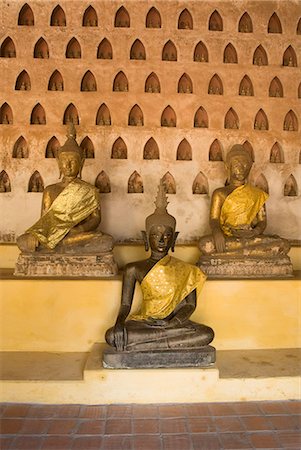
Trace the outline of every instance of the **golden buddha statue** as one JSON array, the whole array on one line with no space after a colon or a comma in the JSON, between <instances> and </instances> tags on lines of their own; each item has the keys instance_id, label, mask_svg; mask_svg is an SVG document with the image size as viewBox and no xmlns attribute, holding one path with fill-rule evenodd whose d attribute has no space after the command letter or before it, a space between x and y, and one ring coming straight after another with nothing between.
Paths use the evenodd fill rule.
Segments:
<instances>
[{"instance_id":1,"label":"golden buddha statue","mask_svg":"<svg viewBox=\"0 0 301 450\"><path fill-rule=\"evenodd\" d=\"M115 352L128 354L144 351L149 351L200 349L208 349L208 344L213 340L214 334L213 330L208 326L192 322L189 318L196 308L196 289L201 288L207 278L199 268L172 257L168 254L169 248L173 251L178 232L175 231L176 219L167 212L167 200L163 182L161 179L156 202L156 211L146 219L146 232L143 232L146 251L150 246L151 254L148 259L131 263L126 266L123 278L121 305L115 325L106 332L106 342L115 349L104 352L104 363L106 367L111 367L108 361ZM138 312L130 315L136 281L140 282L143 298ZM137 365L131 367L148 367L149 362L145 361ZM214 361L214 349L210 346L211 353L210 363Z\"/></svg>"},{"instance_id":2,"label":"golden buddha statue","mask_svg":"<svg viewBox=\"0 0 301 450\"><path fill-rule=\"evenodd\" d=\"M225 268L231 258L236 258L236 268L238 268L238 258L242 258L246 269L237 275L252 275L252 267L249 274L246 259L251 264L252 258L264 260L271 259L270 266L274 265L278 267L272 274L276 275L280 260L284 270L281 275L291 274L292 270L291 264L287 256L290 246L288 241L276 235L267 235L263 234L267 224L265 203L269 196L262 190L246 182L253 163L250 153L241 145L234 145L227 155L225 164L228 172L228 183L223 187L216 189L212 195L210 211L210 224L212 235L202 237L198 243L202 254L198 264L206 273L217 274L219 269L206 270L210 264L210 258L214 257L213 265L218 266L226 257ZM232 266L227 274L236 276L235 270ZM253 276L260 276L260 271Z\"/></svg>"}]
</instances>

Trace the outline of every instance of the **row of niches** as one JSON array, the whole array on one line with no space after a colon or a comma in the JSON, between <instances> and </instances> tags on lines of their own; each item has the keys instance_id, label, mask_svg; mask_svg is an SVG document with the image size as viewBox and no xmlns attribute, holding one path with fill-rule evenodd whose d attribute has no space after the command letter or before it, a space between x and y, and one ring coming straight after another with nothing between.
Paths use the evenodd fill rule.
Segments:
<instances>
[{"instance_id":1,"label":"row of niches","mask_svg":"<svg viewBox=\"0 0 301 450\"><path fill-rule=\"evenodd\" d=\"M77 38L72 37L66 45L65 57L70 59L79 59L83 56L81 46ZM147 58L145 47L141 40L136 39L131 46L128 57L132 60L146 60ZM260 43L255 49L252 54L252 65L265 66L269 64L269 58L267 52L264 47ZM161 57L163 61L178 61L178 49L172 40L168 40L164 45L162 50ZM209 53L208 48L203 41L199 41L195 46L192 55L193 61L209 63ZM42 36L34 45L33 54L34 58L48 59L50 56L49 44ZM0 47L0 56L4 58L15 58L17 54L14 42L10 36L5 38ZM112 45L108 39L104 38L98 46L96 54L97 59L113 59L113 49ZM283 52L281 66L293 67L297 67L297 58L296 53L291 44ZM238 57L236 48L230 41L225 47L223 53L223 63L238 64ZM281 64L279 60L277 64Z\"/></svg>"},{"instance_id":2,"label":"row of niches","mask_svg":"<svg viewBox=\"0 0 301 450\"><path fill-rule=\"evenodd\" d=\"M32 9L26 2L21 9L18 16L18 25L25 26L34 26L35 22L34 14ZM82 15L82 26L89 27L97 27L99 23L98 15L95 9L91 5L85 9ZM161 14L157 8L151 7L146 16L145 23L146 28L162 28L162 22ZM193 16L189 10L186 8L179 13L177 23L177 28L184 30L193 30ZM61 6L57 5L52 11L50 19L50 26L67 26L67 21L65 12ZM131 22L129 13L125 7L121 6L115 13L114 22L114 27L130 27ZM221 14L215 9L209 17L208 24L209 31L223 31L223 20ZM253 23L249 14L246 11L240 18L238 24L238 32L249 33L253 33ZM282 33L282 28L281 21L275 11L270 17L267 24L267 33ZM301 22L299 18L296 30L296 34L301 34Z\"/></svg>"},{"instance_id":3,"label":"row of niches","mask_svg":"<svg viewBox=\"0 0 301 450\"><path fill-rule=\"evenodd\" d=\"M79 88L81 92L96 92L98 84L94 75L89 69L82 77ZM60 71L54 70L50 76L47 87L49 91L65 91L65 85L63 77ZM161 85L160 80L155 72L151 72L147 77L144 84L144 92L149 93L161 93ZM129 92L129 81L123 71L119 71L114 78L112 88L113 92ZM191 94L194 92L192 79L186 72L179 78L176 89L178 93ZM248 75L244 75L239 84L237 94L243 96L255 96L255 91L251 79ZM283 85L278 77L274 77L266 88L269 97L284 97L284 90ZM208 86L208 94L217 95L224 95L224 85L218 74L214 74L209 81ZM31 91L31 80L27 70L23 70L17 77L15 84L15 90L27 91ZM300 81L297 91L298 98L301 98L301 83Z\"/></svg>"},{"instance_id":4,"label":"row of niches","mask_svg":"<svg viewBox=\"0 0 301 450\"><path fill-rule=\"evenodd\" d=\"M143 146L142 154L143 160L160 160L160 149L158 144L155 139L151 136ZM176 149L175 156L176 160L183 161L189 161L193 160L193 154L192 147L188 140L184 137L178 145ZM119 136L112 145L110 155L111 159L128 159L128 148L124 140ZM12 153L12 157L18 159L29 158L29 144L22 135L16 141L13 147ZM208 153L208 161L224 161L224 151L221 143L218 139L214 139L209 148ZM271 146L269 161L271 163L285 163L285 156L283 148L277 141ZM46 158L56 158L58 149L61 147L59 140L53 135L46 144L45 155ZM81 141L80 146L86 159L95 158L95 147L88 135ZM242 145L250 154L253 161L257 160L253 147L250 142L246 140ZM258 161L263 162L262 155L258 155ZM301 149L299 155L299 163L301 163Z\"/></svg>"},{"instance_id":5,"label":"row of niches","mask_svg":"<svg viewBox=\"0 0 301 450\"><path fill-rule=\"evenodd\" d=\"M162 112L160 121L161 127L177 127L177 118L174 109L168 105ZM144 115L142 109L136 104L131 109L128 115L128 126L144 126ZM30 124L35 125L46 125L46 114L42 105L39 102L32 110L30 118ZM205 109L201 105L194 114L193 125L196 128L209 128L209 122L208 115ZM240 129L240 121L238 115L231 106L224 117L224 129ZM292 132L297 131L299 126L297 116L293 110L289 110L286 114L283 120L283 130ZM259 131L264 131L270 129L268 118L263 109L260 109L255 116L253 124L253 129ZM110 111L106 105L102 104L99 108L96 115L96 125L109 126L112 124ZM76 125L80 123L78 111L76 107L71 103L66 107L63 117L63 125L72 122ZM5 102L0 109L0 124L5 125L13 125L13 113L11 107Z\"/></svg>"},{"instance_id":6,"label":"row of niches","mask_svg":"<svg viewBox=\"0 0 301 450\"><path fill-rule=\"evenodd\" d=\"M209 194L209 186L208 179L204 173L200 171L196 176L192 184L192 194L207 195ZM130 195L132 193L141 194L144 192L144 184L141 175L135 170L129 177L127 185L127 191ZM29 180L27 192L40 193L44 191L44 182L41 175L38 171L34 171ZM103 194L111 192L111 183L109 177L105 171L101 171L95 179L95 185L99 190ZM298 186L295 177L292 173L285 181L283 188L283 195L289 197L294 197L298 196ZM176 194L176 183L175 179L171 173L167 172L163 177L163 182L167 194ZM0 193L7 193L12 191L10 179L6 171L2 170L0 174ZM269 188L268 181L262 172L255 181L254 185L268 193L269 193Z\"/></svg>"}]
</instances>

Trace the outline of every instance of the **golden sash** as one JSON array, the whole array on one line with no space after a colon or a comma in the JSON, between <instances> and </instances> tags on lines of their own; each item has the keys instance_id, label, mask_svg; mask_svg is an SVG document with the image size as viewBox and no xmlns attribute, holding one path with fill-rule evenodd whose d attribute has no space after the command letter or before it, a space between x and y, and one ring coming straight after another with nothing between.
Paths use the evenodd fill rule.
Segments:
<instances>
[{"instance_id":1,"label":"golden sash","mask_svg":"<svg viewBox=\"0 0 301 450\"><path fill-rule=\"evenodd\" d=\"M255 187L248 184L240 186L234 190L228 195L223 204L221 209L220 222L222 229L226 235L231 236L231 227L236 228L243 227L247 225L251 225L260 210L269 196L267 193Z\"/></svg>"},{"instance_id":2,"label":"golden sash","mask_svg":"<svg viewBox=\"0 0 301 450\"><path fill-rule=\"evenodd\" d=\"M163 319L173 312L178 304L190 293L198 287L201 288L206 280L205 274L197 267L179 260L173 257L167 255L157 262L144 278L141 284L143 298L141 308L139 312L131 317L133 320L144 320L149 318L158 319Z\"/></svg>"},{"instance_id":3,"label":"golden sash","mask_svg":"<svg viewBox=\"0 0 301 450\"><path fill-rule=\"evenodd\" d=\"M53 202L48 211L32 226L26 232L33 234L42 244L51 249L55 248L58 243L62 240L71 229L89 216L94 210L100 206L98 191L91 185L77 178L69 183Z\"/></svg>"}]
</instances>

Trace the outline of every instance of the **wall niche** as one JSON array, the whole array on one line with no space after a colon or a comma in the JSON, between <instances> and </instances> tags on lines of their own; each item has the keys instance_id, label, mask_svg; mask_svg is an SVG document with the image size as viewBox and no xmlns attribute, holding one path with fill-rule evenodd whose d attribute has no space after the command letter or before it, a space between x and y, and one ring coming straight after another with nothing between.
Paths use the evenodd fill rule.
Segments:
<instances>
[{"instance_id":1,"label":"wall niche","mask_svg":"<svg viewBox=\"0 0 301 450\"><path fill-rule=\"evenodd\" d=\"M86 92L97 91L97 87L96 80L94 76L90 70L88 70L83 77L81 82L81 86L80 90Z\"/></svg>"},{"instance_id":2,"label":"wall niche","mask_svg":"<svg viewBox=\"0 0 301 450\"><path fill-rule=\"evenodd\" d=\"M200 171L195 178L193 182L192 189L192 193L198 195L208 195L209 189L208 180L206 176Z\"/></svg>"},{"instance_id":3,"label":"wall niche","mask_svg":"<svg viewBox=\"0 0 301 450\"><path fill-rule=\"evenodd\" d=\"M133 60L144 60L146 59L146 55L145 48L141 41L138 39L136 39L132 45L130 51L130 59Z\"/></svg>"},{"instance_id":4,"label":"wall niche","mask_svg":"<svg viewBox=\"0 0 301 450\"><path fill-rule=\"evenodd\" d=\"M177 61L177 50L174 44L170 39L164 46L163 48L162 55L162 60L167 61Z\"/></svg>"},{"instance_id":5,"label":"wall niche","mask_svg":"<svg viewBox=\"0 0 301 450\"><path fill-rule=\"evenodd\" d=\"M104 38L100 43L98 47L97 54L97 58L100 59L112 59L113 57L113 53L111 44L107 38Z\"/></svg>"},{"instance_id":6,"label":"wall niche","mask_svg":"<svg viewBox=\"0 0 301 450\"><path fill-rule=\"evenodd\" d=\"M296 32L297 35L301 35L301 18L300 18L297 25Z\"/></svg>"},{"instance_id":7,"label":"wall niche","mask_svg":"<svg viewBox=\"0 0 301 450\"><path fill-rule=\"evenodd\" d=\"M257 65L260 66L264 65L268 65L268 59L267 54L265 50L262 45L260 45L255 49L253 57L253 65Z\"/></svg>"},{"instance_id":8,"label":"wall niche","mask_svg":"<svg viewBox=\"0 0 301 450\"><path fill-rule=\"evenodd\" d=\"M185 73L184 73L179 80L178 85L178 93L193 93L193 87L191 78Z\"/></svg>"},{"instance_id":9,"label":"wall niche","mask_svg":"<svg viewBox=\"0 0 301 450\"><path fill-rule=\"evenodd\" d=\"M120 71L115 77L113 84L113 91L116 92L126 92L129 90L129 86L127 78L124 73L125 72Z\"/></svg>"},{"instance_id":10,"label":"wall niche","mask_svg":"<svg viewBox=\"0 0 301 450\"><path fill-rule=\"evenodd\" d=\"M1 46L0 52L0 56L2 57L9 58L15 58L16 56L16 52L15 45L13 41L10 37L7 37L3 42Z\"/></svg>"},{"instance_id":11,"label":"wall niche","mask_svg":"<svg viewBox=\"0 0 301 450\"><path fill-rule=\"evenodd\" d=\"M150 138L146 143L144 147L143 154L143 159L145 160L149 160L160 159L159 148L157 142L152 138Z\"/></svg>"},{"instance_id":12,"label":"wall niche","mask_svg":"<svg viewBox=\"0 0 301 450\"><path fill-rule=\"evenodd\" d=\"M78 112L76 108L73 104L74 103L70 103L65 110L63 118L63 124L73 123L75 125L79 125L79 117Z\"/></svg>"},{"instance_id":13,"label":"wall niche","mask_svg":"<svg viewBox=\"0 0 301 450\"><path fill-rule=\"evenodd\" d=\"M196 46L194 52L194 61L199 62L208 62L209 60L208 52L207 48L203 42L201 40Z\"/></svg>"},{"instance_id":14,"label":"wall niche","mask_svg":"<svg viewBox=\"0 0 301 450\"><path fill-rule=\"evenodd\" d=\"M248 13L246 12L245 12L240 19L238 27L238 31L242 33L252 33L253 31L253 26L252 21Z\"/></svg>"},{"instance_id":15,"label":"wall niche","mask_svg":"<svg viewBox=\"0 0 301 450\"><path fill-rule=\"evenodd\" d=\"M11 107L6 102L1 106L0 113L0 124L8 125L12 125L13 123L13 115Z\"/></svg>"},{"instance_id":16,"label":"wall niche","mask_svg":"<svg viewBox=\"0 0 301 450\"><path fill-rule=\"evenodd\" d=\"M283 88L281 83L278 77L274 77L270 84L269 89L269 97L283 97Z\"/></svg>"},{"instance_id":17,"label":"wall niche","mask_svg":"<svg viewBox=\"0 0 301 450\"><path fill-rule=\"evenodd\" d=\"M237 53L235 48L230 42L225 48L223 58L223 62L226 63L237 64L238 62Z\"/></svg>"},{"instance_id":18,"label":"wall niche","mask_svg":"<svg viewBox=\"0 0 301 450\"><path fill-rule=\"evenodd\" d=\"M66 58L80 59L81 57L81 48L79 43L76 38L73 37L69 42L67 45L66 52Z\"/></svg>"},{"instance_id":19,"label":"wall niche","mask_svg":"<svg viewBox=\"0 0 301 450\"><path fill-rule=\"evenodd\" d=\"M116 13L115 17L114 26L117 27L130 27L130 17L126 9L122 6L121 6Z\"/></svg>"},{"instance_id":20,"label":"wall niche","mask_svg":"<svg viewBox=\"0 0 301 450\"><path fill-rule=\"evenodd\" d=\"M209 24L208 29L211 31L223 31L223 21L220 15L216 9L211 15L209 19Z\"/></svg>"},{"instance_id":21,"label":"wall niche","mask_svg":"<svg viewBox=\"0 0 301 450\"><path fill-rule=\"evenodd\" d=\"M281 23L277 14L274 12L270 18L268 24L268 33L282 33L282 28Z\"/></svg>"},{"instance_id":22,"label":"wall niche","mask_svg":"<svg viewBox=\"0 0 301 450\"><path fill-rule=\"evenodd\" d=\"M291 174L287 179L284 186L284 196L292 197L297 196L298 196L298 188L297 183L295 177Z\"/></svg>"},{"instance_id":23,"label":"wall niche","mask_svg":"<svg viewBox=\"0 0 301 450\"><path fill-rule=\"evenodd\" d=\"M297 57L295 52L292 46L290 45L285 51L283 55L283 66L292 67L297 67Z\"/></svg>"},{"instance_id":24,"label":"wall niche","mask_svg":"<svg viewBox=\"0 0 301 450\"><path fill-rule=\"evenodd\" d=\"M112 147L111 158L114 159L127 159L127 147L125 143L121 137L119 137L114 143Z\"/></svg>"},{"instance_id":25,"label":"wall niche","mask_svg":"<svg viewBox=\"0 0 301 450\"><path fill-rule=\"evenodd\" d=\"M254 151L252 146L249 142L249 141L246 140L243 144L242 144L245 150L247 150L250 155L253 162L255 161Z\"/></svg>"},{"instance_id":26,"label":"wall niche","mask_svg":"<svg viewBox=\"0 0 301 450\"><path fill-rule=\"evenodd\" d=\"M20 136L15 143L13 148L12 157L15 158L19 159L28 158L29 154L28 144L24 137L22 136Z\"/></svg>"},{"instance_id":27,"label":"wall niche","mask_svg":"<svg viewBox=\"0 0 301 450\"><path fill-rule=\"evenodd\" d=\"M110 112L108 107L103 103L99 108L96 117L96 125L110 126L111 124L111 117Z\"/></svg>"},{"instance_id":28,"label":"wall niche","mask_svg":"<svg viewBox=\"0 0 301 450\"><path fill-rule=\"evenodd\" d=\"M301 98L301 81L298 87L298 98Z\"/></svg>"},{"instance_id":29,"label":"wall niche","mask_svg":"<svg viewBox=\"0 0 301 450\"><path fill-rule=\"evenodd\" d=\"M37 42L35 45L34 50L34 58L38 58L47 59L49 58L49 48L47 42L41 37Z\"/></svg>"},{"instance_id":30,"label":"wall niche","mask_svg":"<svg viewBox=\"0 0 301 450\"><path fill-rule=\"evenodd\" d=\"M31 176L28 185L28 192L36 193L40 193L43 192L44 188L44 183L40 174L38 171L35 171Z\"/></svg>"},{"instance_id":31,"label":"wall niche","mask_svg":"<svg viewBox=\"0 0 301 450\"><path fill-rule=\"evenodd\" d=\"M189 11L185 8L181 13L178 20L178 29L188 29L192 30L193 28L193 20L191 15Z\"/></svg>"},{"instance_id":32,"label":"wall niche","mask_svg":"<svg viewBox=\"0 0 301 450\"><path fill-rule=\"evenodd\" d=\"M184 138L180 143L178 146L177 150L176 159L179 160L184 161L188 161L192 160L192 149L190 143Z\"/></svg>"},{"instance_id":33,"label":"wall niche","mask_svg":"<svg viewBox=\"0 0 301 450\"><path fill-rule=\"evenodd\" d=\"M87 27L97 27L98 25L98 19L97 14L94 8L90 5L85 11L83 17L83 19L82 26Z\"/></svg>"},{"instance_id":34,"label":"wall niche","mask_svg":"<svg viewBox=\"0 0 301 450\"><path fill-rule=\"evenodd\" d=\"M95 152L93 143L89 137L87 135L82 141L80 145L80 146L83 151L84 157L88 159L93 158L95 158Z\"/></svg>"},{"instance_id":35,"label":"wall niche","mask_svg":"<svg viewBox=\"0 0 301 450\"><path fill-rule=\"evenodd\" d=\"M142 111L140 107L137 104L133 106L129 114L128 121L128 125L131 126L143 126L144 124L143 112Z\"/></svg>"},{"instance_id":36,"label":"wall niche","mask_svg":"<svg viewBox=\"0 0 301 450\"><path fill-rule=\"evenodd\" d=\"M57 5L54 9L51 15L50 24L52 26L66 26L66 18L65 13L61 6L59 5Z\"/></svg>"},{"instance_id":37,"label":"wall niche","mask_svg":"<svg viewBox=\"0 0 301 450\"><path fill-rule=\"evenodd\" d=\"M168 106L167 106L162 113L161 118L161 126L164 127L176 127L176 115L172 107Z\"/></svg>"},{"instance_id":38,"label":"wall niche","mask_svg":"<svg viewBox=\"0 0 301 450\"><path fill-rule=\"evenodd\" d=\"M220 78L216 73L211 79L209 83L208 90L208 94L215 95L223 95L223 86L222 82Z\"/></svg>"},{"instance_id":39,"label":"wall niche","mask_svg":"<svg viewBox=\"0 0 301 450\"><path fill-rule=\"evenodd\" d=\"M256 115L254 122L254 129L257 130L268 130L269 128L268 121L267 117L265 113L261 108Z\"/></svg>"},{"instance_id":40,"label":"wall niche","mask_svg":"<svg viewBox=\"0 0 301 450\"><path fill-rule=\"evenodd\" d=\"M95 185L98 189L100 193L110 193L111 191L111 187L110 180L108 176L105 171L101 171L98 175L95 181Z\"/></svg>"},{"instance_id":41,"label":"wall niche","mask_svg":"<svg viewBox=\"0 0 301 450\"><path fill-rule=\"evenodd\" d=\"M200 106L196 112L194 118L194 127L197 128L208 128L208 115L205 109L201 106Z\"/></svg>"},{"instance_id":42,"label":"wall niche","mask_svg":"<svg viewBox=\"0 0 301 450\"><path fill-rule=\"evenodd\" d=\"M33 26L34 24L34 17L33 12L30 6L26 3L25 3L21 9L19 13L18 20L18 25L25 26Z\"/></svg>"},{"instance_id":43,"label":"wall niche","mask_svg":"<svg viewBox=\"0 0 301 450\"><path fill-rule=\"evenodd\" d=\"M239 88L239 95L244 96L254 96L254 92L253 85L250 79L246 74L241 81Z\"/></svg>"},{"instance_id":44,"label":"wall niche","mask_svg":"<svg viewBox=\"0 0 301 450\"><path fill-rule=\"evenodd\" d=\"M154 7L152 7L147 14L146 19L146 28L161 28L161 17L159 11Z\"/></svg>"},{"instance_id":45,"label":"wall niche","mask_svg":"<svg viewBox=\"0 0 301 450\"><path fill-rule=\"evenodd\" d=\"M143 193L144 191L143 182L142 178L139 173L135 170L129 178L128 183L128 193Z\"/></svg>"},{"instance_id":46,"label":"wall niche","mask_svg":"<svg viewBox=\"0 0 301 450\"><path fill-rule=\"evenodd\" d=\"M275 142L271 149L270 156L270 163L284 163L284 158L283 151L278 142Z\"/></svg>"},{"instance_id":47,"label":"wall niche","mask_svg":"<svg viewBox=\"0 0 301 450\"><path fill-rule=\"evenodd\" d=\"M223 161L223 153L221 145L218 139L215 139L212 143L209 149L209 161Z\"/></svg>"},{"instance_id":48,"label":"wall niche","mask_svg":"<svg viewBox=\"0 0 301 450\"><path fill-rule=\"evenodd\" d=\"M30 78L26 70L23 70L19 75L17 78L15 86L15 90L31 90L31 85Z\"/></svg>"},{"instance_id":49,"label":"wall niche","mask_svg":"<svg viewBox=\"0 0 301 450\"><path fill-rule=\"evenodd\" d=\"M30 119L30 124L39 125L45 125L46 123L46 116L45 111L41 104L39 103L33 108Z\"/></svg>"},{"instance_id":50,"label":"wall niche","mask_svg":"<svg viewBox=\"0 0 301 450\"><path fill-rule=\"evenodd\" d=\"M62 91L64 90L64 86L63 79L61 73L57 70L55 70L52 74L49 80L48 86L48 90L53 91Z\"/></svg>"},{"instance_id":51,"label":"wall niche","mask_svg":"<svg viewBox=\"0 0 301 450\"><path fill-rule=\"evenodd\" d=\"M257 178L255 182L255 187L256 187L262 190L268 194L269 194L269 188L267 180L265 176L261 173Z\"/></svg>"},{"instance_id":52,"label":"wall niche","mask_svg":"<svg viewBox=\"0 0 301 450\"><path fill-rule=\"evenodd\" d=\"M239 129L239 119L237 114L232 107L231 107L228 111L225 116L224 123L224 128L227 129Z\"/></svg>"},{"instance_id":53,"label":"wall niche","mask_svg":"<svg viewBox=\"0 0 301 450\"><path fill-rule=\"evenodd\" d=\"M157 76L153 71L148 77L146 80L145 85L145 92L152 93L160 93L161 91L160 82Z\"/></svg>"},{"instance_id":54,"label":"wall niche","mask_svg":"<svg viewBox=\"0 0 301 450\"><path fill-rule=\"evenodd\" d=\"M176 185L174 177L173 177L169 171L162 177L162 180L165 190L167 194L176 194Z\"/></svg>"},{"instance_id":55,"label":"wall niche","mask_svg":"<svg viewBox=\"0 0 301 450\"><path fill-rule=\"evenodd\" d=\"M283 128L284 131L298 131L298 122L296 114L291 110L286 114L284 121Z\"/></svg>"},{"instance_id":56,"label":"wall niche","mask_svg":"<svg viewBox=\"0 0 301 450\"><path fill-rule=\"evenodd\" d=\"M54 158L57 156L57 152L60 147L60 144L58 140L54 135L48 142L46 147L45 156L47 158Z\"/></svg>"},{"instance_id":57,"label":"wall niche","mask_svg":"<svg viewBox=\"0 0 301 450\"><path fill-rule=\"evenodd\" d=\"M9 177L6 171L4 170L2 170L0 174L0 193L4 193L11 192L11 185Z\"/></svg>"}]
</instances>

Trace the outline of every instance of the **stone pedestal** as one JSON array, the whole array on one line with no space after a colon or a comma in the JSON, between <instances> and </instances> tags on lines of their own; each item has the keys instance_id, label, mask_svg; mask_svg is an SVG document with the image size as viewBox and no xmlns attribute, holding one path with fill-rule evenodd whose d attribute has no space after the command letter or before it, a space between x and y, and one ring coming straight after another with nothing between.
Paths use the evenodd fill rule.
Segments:
<instances>
[{"instance_id":1,"label":"stone pedestal","mask_svg":"<svg viewBox=\"0 0 301 450\"><path fill-rule=\"evenodd\" d=\"M263 258L247 257L232 257L226 256L222 257L206 256L201 256L196 264L208 277L217 278L285 278L293 276L293 268L289 257L285 255L277 257L262 259Z\"/></svg>"},{"instance_id":2,"label":"stone pedestal","mask_svg":"<svg viewBox=\"0 0 301 450\"><path fill-rule=\"evenodd\" d=\"M212 366L215 362L215 348L211 346L207 346L196 348L186 348L162 350L132 351L117 351L111 347L107 346L102 353L103 368L116 369L159 368L202 367L207 367Z\"/></svg>"},{"instance_id":3,"label":"stone pedestal","mask_svg":"<svg viewBox=\"0 0 301 450\"><path fill-rule=\"evenodd\" d=\"M113 252L109 252L90 255L85 253L84 255L76 254L43 253L27 254L21 253L18 258L15 268L14 275L28 277L107 277L116 275L118 271L118 267L114 260Z\"/></svg>"}]
</instances>

